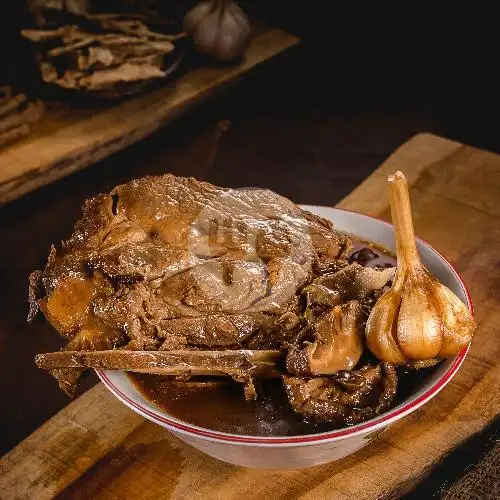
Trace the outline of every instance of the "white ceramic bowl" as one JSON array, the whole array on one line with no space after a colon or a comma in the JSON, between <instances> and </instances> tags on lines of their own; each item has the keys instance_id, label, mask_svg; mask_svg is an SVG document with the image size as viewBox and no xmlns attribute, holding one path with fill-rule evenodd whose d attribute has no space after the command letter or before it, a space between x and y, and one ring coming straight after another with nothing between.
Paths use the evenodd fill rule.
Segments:
<instances>
[{"instance_id":1,"label":"white ceramic bowl","mask_svg":"<svg viewBox=\"0 0 500 500\"><path fill-rule=\"evenodd\" d=\"M97 371L105 386L126 405L136 412L167 429L182 440L211 456L233 464L251 468L270 468L295 469L308 467L337 460L359 450L389 426L417 409L439 393L451 379L460 367L467 353L468 347L455 357L445 360L434 373L424 380L420 388L401 404L376 418L354 426L324 433L285 437L265 437L229 434L203 428L181 421L155 406L143 397L122 371ZM302 206L307 210L333 221L337 229L376 243L392 250L395 248L393 228L390 224L365 215L327 207ZM423 240L417 240L418 248L423 262L432 273L455 293L472 310L472 304L466 287L458 274L447 260Z\"/></svg>"}]
</instances>

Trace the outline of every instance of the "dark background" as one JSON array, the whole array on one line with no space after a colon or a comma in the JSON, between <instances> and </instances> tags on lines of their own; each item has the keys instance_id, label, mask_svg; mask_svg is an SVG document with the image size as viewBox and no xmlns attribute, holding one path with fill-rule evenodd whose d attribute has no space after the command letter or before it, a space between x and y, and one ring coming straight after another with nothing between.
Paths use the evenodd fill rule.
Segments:
<instances>
[{"instance_id":1,"label":"dark background","mask_svg":"<svg viewBox=\"0 0 500 500\"><path fill-rule=\"evenodd\" d=\"M495 45L489 44L484 12L482 25L472 22L472 12L467 24L445 16L439 20L435 13L394 13L390 21L381 13L366 12L360 5L350 11L326 12L323 2L314 1L295 5L279 0L270 5L264 2L244 2L252 16L262 17L303 37L300 45L267 63L155 135L91 167L0 208L0 363L1 425L0 456L69 402L50 376L37 370L33 363L35 353L57 349L62 341L48 325L42 322L28 327L25 322L27 279L29 272L44 265L50 245L68 237L83 200L93 194L111 189L115 185L143 175L170 172L180 175L192 175L223 186L261 186L270 188L300 203L334 205L385 160L399 145L418 132L427 131L500 153ZM429 498L481 457L499 435L495 424L472 442L459 450L414 494L416 498ZM0 44L4 79L15 79L21 88L33 89L31 66L21 63L29 51L22 43L15 51L6 40L17 35L18 7L11 5L0 19ZM229 119L229 129L216 141L218 122ZM80 389L80 393L95 383L96 377L91 374Z\"/></svg>"}]
</instances>

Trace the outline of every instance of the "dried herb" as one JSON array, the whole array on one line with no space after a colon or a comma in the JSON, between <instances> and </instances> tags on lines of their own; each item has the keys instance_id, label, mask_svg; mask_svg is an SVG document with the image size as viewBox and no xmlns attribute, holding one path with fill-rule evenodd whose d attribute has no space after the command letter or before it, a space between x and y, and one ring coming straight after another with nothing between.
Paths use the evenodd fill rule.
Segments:
<instances>
[{"instance_id":1,"label":"dried herb","mask_svg":"<svg viewBox=\"0 0 500 500\"><path fill-rule=\"evenodd\" d=\"M116 14L85 14L78 17L77 23L51 29L24 29L21 34L39 47L38 60L41 76L43 81L65 88L89 91L103 91L115 89L122 84L146 83L155 79L164 78L169 72L164 58L175 50L174 41L182 38L184 34L169 34L153 32L142 20Z\"/></svg>"}]
</instances>

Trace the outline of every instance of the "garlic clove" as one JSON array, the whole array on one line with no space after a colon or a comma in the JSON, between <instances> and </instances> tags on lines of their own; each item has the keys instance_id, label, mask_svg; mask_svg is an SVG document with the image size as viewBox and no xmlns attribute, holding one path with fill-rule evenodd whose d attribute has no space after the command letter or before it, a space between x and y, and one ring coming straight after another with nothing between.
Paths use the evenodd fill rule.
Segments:
<instances>
[{"instance_id":1,"label":"garlic clove","mask_svg":"<svg viewBox=\"0 0 500 500\"><path fill-rule=\"evenodd\" d=\"M234 18L236 22L241 24L242 25L247 25L248 29L247 28L248 33L250 30L249 25L249 21L246 15L242 9L235 3L234 2L230 2L227 6L227 12Z\"/></svg>"},{"instance_id":2,"label":"garlic clove","mask_svg":"<svg viewBox=\"0 0 500 500\"><path fill-rule=\"evenodd\" d=\"M375 290L378 290L385 286L389 281L394 279L396 268L392 267L379 270L367 267L362 267L354 278L355 286L363 295L367 295Z\"/></svg>"},{"instance_id":3,"label":"garlic clove","mask_svg":"<svg viewBox=\"0 0 500 500\"><path fill-rule=\"evenodd\" d=\"M417 360L422 360L436 357L441 349L443 330L439 312L435 306L429 283L422 282L422 276L415 277L410 275L405 282L401 297L401 304L397 321L397 340L402 352L408 359Z\"/></svg>"},{"instance_id":4,"label":"garlic clove","mask_svg":"<svg viewBox=\"0 0 500 500\"><path fill-rule=\"evenodd\" d=\"M222 61L232 61L243 55L251 39L251 28L249 20L242 9L234 2L230 0L204 0L197 5L186 14L183 25L184 29L192 38L195 45L200 52Z\"/></svg>"},{"instance_id":5,"label":"garlic clove","mask_svg":"<svg viewBox=\"0 0 500 500\"><path fill-rule=\"evenodd\" d=\"M183 23L183 30L188 33L191 33L197 25L211 13L214 9L214 5L212 1L202 1L196 5L185 15Z\"/></svg>"},{"instance_id":6,"label":"garlic clove","mask_svg":"<svg viewBox=\"0 0 500 500\"><path fill-rule=\"evenodd\" d=\"M208 15L201 21L198 24L192 35L195 44L200 53L205 54L211 54L215 45L216 45L219 35L219 11L214 11Z\"/></svg>"},{"instance_id":7,"label":"garlic clove","mask_svg":"<svg viewBox=\"0 0 500 500\"><path fill-rule=\"evenodd\" d=\"M219 29L220 30L214 52L214 55L219 59L229 61L234 59L243 53L249 41L250 27L246 17L238 6L234 4L230 4L226 9L221 17Z\"/></svg>"},{"instance_id":8,"label":"garlic clove","mask_svg":"<svg viewBox=\"0 0 500 500\"><path fill-rule=\"evenodd\" d=\"M476 326L475 322L466 305L449 289L443 284L436 282L434 286L435 303L439 312L443 328L443 342L439 353L439 357L448 357L456 354L470 343Z\"/></svg>"},{"instance_id":9,"label":"garlic clove","mask_svg":"<svg viewBox=\"0 0 500 500\"><path fill-rule=\"evenodd\" d=\"M366 323L365 334L368 348L378 359L397 364L402 364L407 360L396 342L397 320L401 301L400 292L390 289L381 296L372 310Z\"/></svg>"},{"instance_id":10,"label":"garlic clove","mask_svg":"<svg viewBox=\"0 0 500 500\"><path fill-rule=\"evenodd\" d=\"M395 231L397 255L396 275L390 291L381 297L371 311L366 330L368 348L380 359L399 364L409 361L411 365L434 362L436 358L450 357L455 355L471 341L476 326L473 318L465 305L455 294L431 275L421 262L416 245L407 180L401 171L388 177L389 185L391 212Z\"/></svg>"}]
</instances>

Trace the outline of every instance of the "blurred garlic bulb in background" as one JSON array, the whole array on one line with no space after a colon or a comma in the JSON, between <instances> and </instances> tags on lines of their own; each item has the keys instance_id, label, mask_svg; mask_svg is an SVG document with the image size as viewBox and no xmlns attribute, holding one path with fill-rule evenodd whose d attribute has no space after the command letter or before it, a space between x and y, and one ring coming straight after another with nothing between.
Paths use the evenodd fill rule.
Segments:
<instances>
[{"instance_id":1,"label":"blurred garlic bulb in background","mask_svg":"<svg viewBox=\"0 0 500 500\"><path fill-rule=\"evenodd\" d=\"M199 3L188 12L184 19L184 29L192 38L196 47L201 53L209 55L221 61L231 61L243 55L250 41L251 35L251 29L249 21L242 9L231 0L206 0Z\"/></svg>"},{"instance_id":2,"label":"blurred garlic bulb in background","mask_svg":"<svg viewBox=\"0 0 500 500\"><path fill-rule=\"evenodd\" d=\"M365 332L368 347L379 359L397 364L403 364L409 361L449 357L453 356L470 343L476 326L473 317L464 303L448 288L436 280L422 264L417 251L407 182L405 177L400 171L388 177L390 196L391 214L395 230L397 254L397 266L395 279L390 290L383 294L373 308L367 322Z\"/></svg>"}]
</instances>

